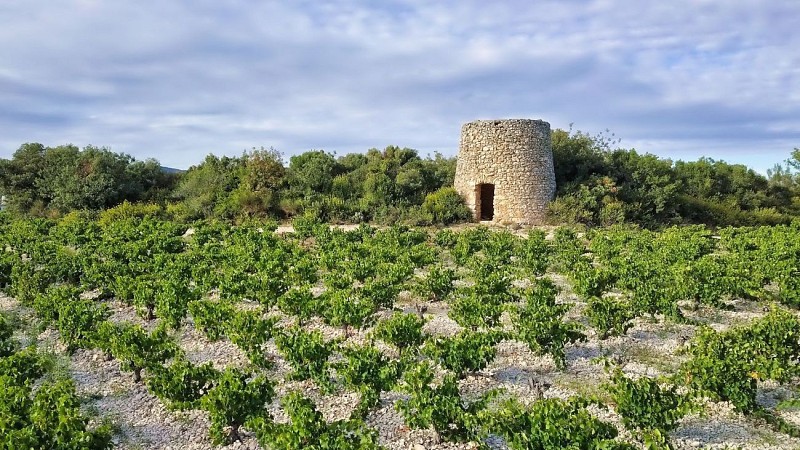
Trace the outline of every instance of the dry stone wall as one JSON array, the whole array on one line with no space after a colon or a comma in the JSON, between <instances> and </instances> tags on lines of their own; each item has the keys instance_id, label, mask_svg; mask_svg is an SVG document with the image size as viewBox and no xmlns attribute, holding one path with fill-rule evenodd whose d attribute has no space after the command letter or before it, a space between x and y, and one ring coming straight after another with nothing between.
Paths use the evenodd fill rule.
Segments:
<instances>
[{"instance_id":1,"label":"dry stone wall","mask_svg":"<svg viewBox=\"0 0 800 450\"><path fill-rule=\"evenodd\" d=\"M541 224L545 217L547 206L554 196L556 187L551 144L550 123L540 120L513 119L509 120L478 120L462 125L461 138L454 185L479 220L489 220L495 223Z\"/></svg>"}]
</instances>

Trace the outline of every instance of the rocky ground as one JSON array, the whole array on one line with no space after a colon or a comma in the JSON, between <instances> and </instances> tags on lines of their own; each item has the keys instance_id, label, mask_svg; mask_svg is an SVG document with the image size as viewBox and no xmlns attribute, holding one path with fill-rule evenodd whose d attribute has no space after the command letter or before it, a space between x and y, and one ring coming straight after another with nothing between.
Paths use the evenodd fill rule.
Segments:
<instances>
[{"instance_id":1,"label":"rocky ground","mask_svg":"<svg viewBox=\"0 0 800 450\"><path fill-rule=\"evenodd\" d=\"M628 374L653 376L671 373L684 360L678 351L695 332L694 326L638 319L626 335L601 341L587 328L589 340L567 348L567 370L557 370L551 358L533 355L524 344L514 341L499 343L497 358L487 369L462 381L460 388L466 397L476 396L492 388L502 388L525 402L541 397L568 397L575 394L604 394L600 384L608 377L596 358L612 355ZM86 411L97 420L111 422L115 431L114 443L121 449L214 449L207 435L210 420L202 411L170 411L141 384L134 383L131 373L121 372L118 362L106 360L100 351L82 349L67 357L54 330L37 330L34 315L11 298L0 296L0 309L10 312L29 325L18 332L18 339L28 343L35 341L40 348L56 353L64 368L76 382L78 391L86 400ZM684 418L679 428L671 433L672 442L680 448L798 449L800 441L775 431L765 424L736 412L730 404L709 401L702 412ZM477 449L476 443L453 444L436 443L433 431L408 429L393 404L404 394L388 392L382 394L380 404L367 418L368 424L378 430L381 443L389 449ZM266 350L275 356L276 366L270 373L277 382L278 398L290 390L300 390L313 399L328 421L347 417L357 402L358 395L349 391L323 396L311 382L283 381L290 368L271 343ZM174 337L192 362L212 361L216 367L247 365L247 360L238 348L227 340L210 342L188 322ZM735 301L733 311L723 311L711 308L699 308L689 314L720 330L764 315L762 305ZM426 332L433 334L453 334L460 328L446 314L446 307L430 305ZM790 388L762 382L759 388L759 402L770 408L791 394ZM127 305L111 300L112 320L137 322L150 327ZM630 438L613 410L595 409L595 415L618 426L623 437ZM582 320L583 304L567 291L560 300L574 303L571 319ZM242 441L223 448L260 448L254 436L245 430ZM320 329L330 338L341 336L342 332L313 320L307 327ZM780 413L787 420L800 425L800 412L785 411ZM269 408L278 421L287 419L276 402ZM490 448L506 449L502 439L490 439ZM350 341L364 341L367 332L361 331L350 337Z\"/></svg>"}]
</instances>

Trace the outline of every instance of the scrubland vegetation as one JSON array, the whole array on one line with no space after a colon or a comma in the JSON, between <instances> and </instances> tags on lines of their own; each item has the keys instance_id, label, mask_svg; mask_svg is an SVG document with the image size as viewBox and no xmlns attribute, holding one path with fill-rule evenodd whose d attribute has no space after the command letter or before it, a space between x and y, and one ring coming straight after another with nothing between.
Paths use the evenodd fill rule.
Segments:
<instances>
[{"instance_id":1,"label":"scrubland vegetation","mask_svg":"<svg viewBox=\"0 0 800 450\"><path fill-rule=\"evenodd\" d=\"M9 211L41 217L58 217L76 210L95 213L128 201L172 220L222 219L238 223L253 218L289 219L302 216L328 222L419 225L446 224L468 221L471 216L452 187L456 158L443 156L421 157L416 150L391 146L382 150L372 149L363 154L336 155L323 151L310 151L290 157L286 165L277 150L253 149L237 157L210 156L185 172L162 171L156 160L138 161L105 148L88 147L82 150L69 145L50 148L37 144L24 144L7 160L0 160L0 194L5 195ZM800 213L800 150L795 149L785 163L777 165L764 177L745 166L703 158L694 162L672 161L618 147L618 142L603 135L590 136L580 132L553 130L552 143L558 192L551 208L551 222L598 226L631 223L654 229L675 224L702 224L724 226L787 224Z\"/></svg>"}]
</instances>

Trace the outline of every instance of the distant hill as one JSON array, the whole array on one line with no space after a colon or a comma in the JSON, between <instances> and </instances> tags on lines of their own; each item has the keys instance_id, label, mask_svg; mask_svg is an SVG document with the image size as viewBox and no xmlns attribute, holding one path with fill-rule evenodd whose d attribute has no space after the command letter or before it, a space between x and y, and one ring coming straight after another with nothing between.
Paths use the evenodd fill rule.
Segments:
<instances>
[{"instance_id":1,"label":"distant hill","mask_svg":"<svg viewBox=\"0 0 800 450\"><path fill-rule=\"evenodd\" d=\"M185 170L173 168L162 166L160 166L161 170L166 173L171 174L181 173L185 172Z\"/></svg>"}]
</instances>

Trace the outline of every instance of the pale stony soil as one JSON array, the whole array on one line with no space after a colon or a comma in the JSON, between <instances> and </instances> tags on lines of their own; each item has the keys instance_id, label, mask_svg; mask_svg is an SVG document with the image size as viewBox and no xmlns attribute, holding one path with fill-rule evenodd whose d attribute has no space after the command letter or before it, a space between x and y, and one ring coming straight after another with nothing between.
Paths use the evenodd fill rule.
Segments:
<instances>
[{"instance_id":1,"label":"pale stony soil","mask_svg":"<svg viewBox=\"0 0 800 450\"><path fill-rule=\"evenodd\" d=\"M546 225L530 227L524 227L512 225L506 226L496 224L486 221L477 223L465 223L447 226L449 229L455 232L463 231L471 228L484 227L497 231L507 231L518 237L526 237L530 229L534 228L544 230L547 234L548 238L552 238L553 232L559 227L550 225ZM278 234L294 233L294 226L289 222L279 224L275 231ZM329 227L340 229L343 231L350 231L358 229L359 225L351 224L334 224ZM374 228L381 229L386 227L380 226L370 225ZM192 230L189 235L194 232Z\"/></svg>"},{"instance_id":2,"label":"pale stony soil","mask_svg":"<svg viewBox=\"0 0 800 450\"><path fill-rule=\"evenodd\" d=\"M465 399L474 398L492 388L500 388L527 403L541 397L566 398L574 394L604 395L601 384L608 378L598 358L609 356L631 376L657 376L672 373L686 358L679 353L685 341L694 334L695 327L639 318L626 335L601 341L587 328L588 341L567 347L568 366L566 371L557 370L551 358L536 356L522 342L504 341L498 345L497 357L487 369L462 381L460 387ZM121 372L117 361L106 361L101 352L79 350L69 357L61 356L81 395L85 396L87 412L112 423L116 430L114 442L120 449L214 449L207 435L209 420L203 411L170 411L141 384L134 384L131 373ZM673 444L680 449L706 448L781 449L800 449L800 440L788 437L753 419L742 416L728 403L708 402L703 412L686 417L671 435ZM368 415L366 423L378 430L381 444L392 450L418 449L476 449L477 443L436 443L435 434L429 430L408 430L393 404L405 395L397 392L386 392L381 395L381 404ZM324 396L311 382L284 381L291 370L271 341L265 350L275 357L275 366L269 373L276 382L278 398L293 390L300 390L315 401L327 420L345 419L358 402L358 394L346 391ZM239 349L227 340L210 342L188 322L174 337L190 360L197 363L212 361L217 368L247 365L247 359ZM734 324L747 322L764 314L764 308L751 302L737 301L732 312L703 307L686 314L690 317L708 322L716 329L725 329ZM446 305L429 305L425 332L450 336L458 331L458 325L447 317ZM54 330L40 332L18 332L18 338L24 342L34 339L41 348L65 355ZM770 408L791 395L791 388L763 382L759 387L759 402ZM125 320L153 327L140 318L130 306L109 300L113 321ZM13 312L23 320L35 321L31 312L11 298L0 296L0 309ZM633 440L614 411L595 408L593 414L617 426L623 439ZM582 322L582 303L566 289L560 300L576 304L568 318ZM328 339L342 337L342 331L312 319L305 327L321 330ZM254 449L259 447L252 433L242 430L243 441L222 448ZM277 421L288 420L276 401L268 408ZM363 343L369 339L367 332L358 331L346 343ZM800 425L800 414L795 410L780 413L787 420ZM493 449L506 449L503 439L491 438L488 443ZM397 306L412 312L412 306L401 301ZM394 354L393 350L378 342L378 346L388 354ZM287 326L290 321L284 318L279 325ZM554 277L558 284L564 284L562 279Z\"/></svg>"}]
</instances>

